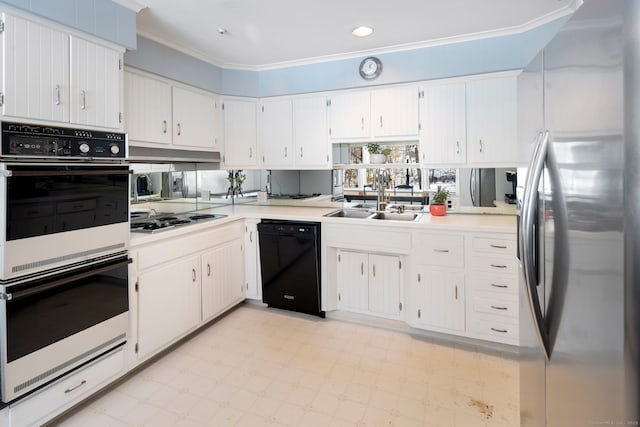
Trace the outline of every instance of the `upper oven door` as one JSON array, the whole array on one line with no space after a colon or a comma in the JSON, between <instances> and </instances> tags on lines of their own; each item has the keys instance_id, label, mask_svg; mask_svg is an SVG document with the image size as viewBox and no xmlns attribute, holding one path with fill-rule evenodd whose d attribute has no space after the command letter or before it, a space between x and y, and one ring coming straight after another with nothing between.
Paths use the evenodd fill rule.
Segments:
<instances>
[{"instance_id":1,"label":"upper oven door","mask_svg":"<svg viewBox=\"0 0 640 427\"><path fill-rule=\"evenodd\" d=\"M20 164L2 163L0 192L1 202L5 212L0 219L3 243L2 280L33 274L90 259L126 250L128 240L129 168L125 165L88 165L44 163L38 164Z\"/></svg>"}]
</instances>

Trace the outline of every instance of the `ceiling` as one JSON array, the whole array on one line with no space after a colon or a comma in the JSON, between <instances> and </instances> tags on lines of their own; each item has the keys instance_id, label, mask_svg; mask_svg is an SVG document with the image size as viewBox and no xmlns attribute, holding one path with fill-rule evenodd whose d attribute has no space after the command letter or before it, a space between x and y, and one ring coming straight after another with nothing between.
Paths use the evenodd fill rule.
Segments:
<instances>
[{"instance_id":1,"label":"ceiling","mask_svg":"<svg viewBox=\"0 0 640 427\"><path fill-rule=\"evenodd\" d=\"M137 31L141 35L221 67L245 69L266 69L409 49L482 37L487 37L524 31L572 12L581 0L320 0L140 0L146 7L137 14ZM350 31L359 24L374 27L374 34L365 38L355 38ZM221 28L226 30L225 34L218 33Z\"/></svg>"}]
</instances>

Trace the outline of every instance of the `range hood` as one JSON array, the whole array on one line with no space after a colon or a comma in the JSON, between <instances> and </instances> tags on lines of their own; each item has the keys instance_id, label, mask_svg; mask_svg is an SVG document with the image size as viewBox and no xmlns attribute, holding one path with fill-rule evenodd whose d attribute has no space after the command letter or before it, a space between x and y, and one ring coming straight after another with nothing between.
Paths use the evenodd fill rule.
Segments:
<instances>
[{"instance_id":1,"label":"range hood","mask_svg":"<svg viewBox=\"0 0 640 427\"><path fill-rule=\"evenodd\" d=\"M196 151L172 149L129 146L129 151L128 160L132 163L174 163L178 162L201 163L220 163L221 159L220 152L202 151Z\"/></svg>"}]
</instances>

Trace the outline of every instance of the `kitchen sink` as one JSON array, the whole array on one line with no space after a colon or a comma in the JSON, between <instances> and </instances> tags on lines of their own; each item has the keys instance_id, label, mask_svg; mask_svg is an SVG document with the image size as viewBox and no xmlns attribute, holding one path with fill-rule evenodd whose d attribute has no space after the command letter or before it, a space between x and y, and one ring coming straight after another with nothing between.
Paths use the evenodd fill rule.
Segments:
<instances>
[{"instance_id":1,"label":"kitchen sink","mask_svg":"<svg viewBox=\"0 0 640 427\"><path fill-rule=\"evenodd\" d=\"M329 217L334 217L355 218L360 218L362 219L367 218L373 215L370 211L355 209L340 209L335 211L334 211L324 215L324 216Z\"/></svg>"},{"instance_id":2,"label":"kitchen sink","mask_svg":"<svg viewBox=\"0 0 640 427\"><path fill-rule=\"evenodd\" d=\"M382 212L376 212L370 217L371 219L382 220L409 221L417 221L421 219L421 214L413 213L414 212L404 213Z\"/></svg>"},{"instance_id":3,"label":"kitchen sink","mask_svg":"<svg viewBox=\"0 0 640 427\"><path fill-rule=\"evenodd\" d=\"M324 215L326 217L354 218L365 219L387 220L404 221L420 221L422 214L411 212L400 213L376 211L374 212L358 209L351 209L343 208Z\"/></svg>"}]
</instances>

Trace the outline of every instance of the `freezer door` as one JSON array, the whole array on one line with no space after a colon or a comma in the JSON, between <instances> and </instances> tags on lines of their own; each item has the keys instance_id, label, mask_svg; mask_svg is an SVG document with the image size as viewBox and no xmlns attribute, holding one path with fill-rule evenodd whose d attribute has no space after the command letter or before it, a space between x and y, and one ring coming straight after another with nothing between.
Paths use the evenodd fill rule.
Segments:
<instances>
[{"instance_id":1,"label":"freezer door","mask_svg":"<svg viewBox=\"0 0 640 427\"><path fill-rule=\"evenodd\" d=\"M549 332L550 349L546 372L546 426L551 427L627 423L624 412L625 379L624 348L623 205L622 189L623 155L623 90L622 1L613 0L605 2L587 1L570 22L544 50L545 124L550 133L549 155L555 159L555 169L548 166L550 185L544 192L551 196L552 208L541 213L545 219L544 234L540 237L544 245L544 272L546 311L545 326ZM560 205L566 209L566 236L560 236L556 219ZM557 274L565 275L565 281L556 279ZM567 244L558 246L564 239Z\"/></svg>"}]
</instances>

